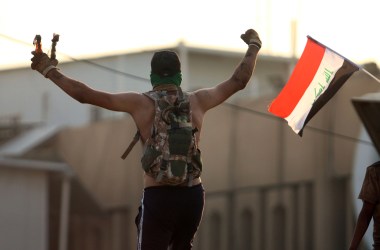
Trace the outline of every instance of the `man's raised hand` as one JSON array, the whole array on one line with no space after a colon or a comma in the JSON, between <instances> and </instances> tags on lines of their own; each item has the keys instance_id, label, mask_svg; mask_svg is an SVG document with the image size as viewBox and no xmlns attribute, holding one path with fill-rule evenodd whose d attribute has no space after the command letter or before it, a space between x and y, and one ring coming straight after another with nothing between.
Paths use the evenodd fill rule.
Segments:
<instances>
[{"instance_id":1,"label":"man's raised hand","mask_svg":"<svg viewBox=\"0 0 380 250\"><path fill-rule=\"evenodd\" d=\"M41 36L37 35L33 43L36 47L36 49L35 50L31 52L33 56L31 59L32 63L31 64L31 68L40 72L43 76L47 77L48 72L53 69L55 69L58 64L58 60L56 59L55 58L55 47L56 43L58 40L58 35L54 34L52 42L53 42L52 50L52 54L51 59L45 52L44 54L41 48Z\"/></svg>"},{"instance_id":2,"label":"man's raised hand","mask_svg":"<svg viewBox=\"0 0 380 250\"><path fill-rule=\"evenodd\" d=\"M257 32L256 31L252 29L248 29L245 33L241 35L241 39L248 45L253 45L259 48L260 49L262 45L262 43Z\"/></svg>"}]
</instances>

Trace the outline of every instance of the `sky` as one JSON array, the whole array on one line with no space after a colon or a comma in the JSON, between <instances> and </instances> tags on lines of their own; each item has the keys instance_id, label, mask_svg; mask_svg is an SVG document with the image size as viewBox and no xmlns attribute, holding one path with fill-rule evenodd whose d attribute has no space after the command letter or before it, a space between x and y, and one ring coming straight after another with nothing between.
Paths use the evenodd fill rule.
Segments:
<instances>
[{"instance_id":1,"label":"sky","mask_svg":"<svg viewBox=\"0 0 380 250\"><path fill-rule=\"evenodd\" d=\"M91 0L67 0L63 1L45 0L34 1L26 0L0 0L1 5L0 24L0 69L30 65L30 52L33 48L32 42L36 34L41 34L43 47L48 50L53 33L60 34L60 40L57 46L57 60L69 60L68 56L78 59L116 53L156 48L176 44L181 41L191 46L200 46L210 48L244 51L246 47L239 35L251 27L258 32L263 43L261 54L284 56L300 56L306 43L306 35L310 36L357 64L376 62L380 67L380 17L380 0L343 1L333 0L236 0L232 1L198 0L185 1L181 0L123 0L109 0L105 1Z\"/></svg>"}]
</instances>

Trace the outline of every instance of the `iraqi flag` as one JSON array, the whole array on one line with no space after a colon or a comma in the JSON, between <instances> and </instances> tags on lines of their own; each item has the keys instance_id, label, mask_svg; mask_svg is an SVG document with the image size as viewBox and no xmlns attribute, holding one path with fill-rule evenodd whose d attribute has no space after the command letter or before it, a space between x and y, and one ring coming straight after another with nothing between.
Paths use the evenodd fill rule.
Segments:
<instances>
[{"instance_id":1,"label":"iraqi flag","mask_svg":"<svg viewBox=\"0 0 380 250\"><path fill-rule=\"evenodd\" d=\"M305 126L311 119L335 94L353 73L360 69L358 66L309 36L307 36L308 40L303 52L292 73L288 81L277 97L274 100L269 107L269 111L275 115L285 119L294 132L301 136Z\"/></svg>"}]
</instances>

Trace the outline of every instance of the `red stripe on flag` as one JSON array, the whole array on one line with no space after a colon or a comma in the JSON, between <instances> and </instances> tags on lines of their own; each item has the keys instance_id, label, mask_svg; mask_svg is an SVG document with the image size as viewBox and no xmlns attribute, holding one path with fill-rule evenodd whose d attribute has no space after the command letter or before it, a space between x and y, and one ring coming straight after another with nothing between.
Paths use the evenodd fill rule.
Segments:
<instances>
[{"instance_id":1,"label":"red stripe on flag","mask_svg":"<svg viewBox=\"0 0 380 250\"><path fill-rule=\"evenodd\" d=\"M280 93L277 97L271 104L269 108L270 112L280 117L284 118L288 117L296 106L299 101L312 81L319 67L324 55L326 48L316 43L312 40L308 38L305 48L288 81Z\"/></svg>"}]
</instances>

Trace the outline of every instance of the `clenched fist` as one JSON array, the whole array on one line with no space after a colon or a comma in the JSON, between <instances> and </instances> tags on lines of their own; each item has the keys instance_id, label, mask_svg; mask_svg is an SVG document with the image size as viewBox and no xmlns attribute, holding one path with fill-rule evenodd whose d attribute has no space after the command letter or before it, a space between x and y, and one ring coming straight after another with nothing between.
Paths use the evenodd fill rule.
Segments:
<instances>
[{"instance_id":1,"label":"clenched fist","mask_svg":"<svg viewBox=\"0 0 380 250\"><path fill-rule=\"evenodd\" d=\"M245 33L241 35L241 39L248 45L252 45L256 46L260 49L262 45L262 43L257 32L256 31L252 29L248 29Z\"/></svg>"}]
</instances>

